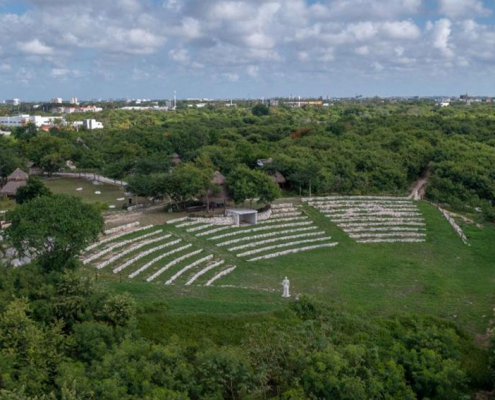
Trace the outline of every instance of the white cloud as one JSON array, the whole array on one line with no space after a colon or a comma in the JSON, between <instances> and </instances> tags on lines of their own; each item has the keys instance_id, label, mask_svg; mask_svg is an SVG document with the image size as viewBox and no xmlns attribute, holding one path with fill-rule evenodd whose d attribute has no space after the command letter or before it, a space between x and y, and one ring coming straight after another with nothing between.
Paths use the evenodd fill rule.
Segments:
<instances>
[{"instance_id":1,"label":"white cloud","mask_svg":"<svg viewBox=\"0 0 495 400\"><path fill-rule=\"evenodd\" d=\"M41 42L37 38L28 42L20 43L18 45L21 51L32 55L47 56L54 54L54 50L52 47L48 46Z\"/></svg>"},{"instance_id":2,"label":"white cloud","mask_svg":"<svg viewBox=\"0 0 495 400\"><path fill-rule=\"evenodd\" d=\"M441 19L434 23L428 22L427 28L431 33L433 47L438 50L439 50L442 55L447 58L451 58L455 55L451 45L449 41L451 34L451 30L452 24L450 20L446 19Z\"/></svg>"},{"instance_id":3,"label":"white cloud","mask_svg":"<svg viewBox=\"0 0 495 400\"><path fill-rule=\"evenodd\" d=\"M232 82L238 82L240 78L238 74L234 73L226 73L222 75L229 81Z\"/></svg>"},{"instance_id":4,"label":"white cloud","mask_svg":"<svg viewBox=\"0 0 495 400\"><path fill-rule=\"evenodd\" d=\"M189 63L190 59L189 52L185 49L171 49L168 54L170 58L174 61L181 63Z\"/></svg>"},{"instance_id":5,"label":"white cloud","mask_svg":"<svg viewBox=\"0 0 495 400\"><path fill-rule=\"evenodd\" d=\"M407 40L411 40L418 39L422 33L419 28L414 22L410 21L401 21L387 22L383 23L381 28L385 35L390 38L394 39Z\"/></svg>"},{"instance_id":6,"label":"white cloud","mask_svg":"<svg viewBox=\"0 0 495 400\"><path fill-rule=\"evenodd\" d=\"M249 65L246 70L247 74L251 77L253 78L257 78L259 74L259 66L251 65Z\"/></svg>"},{"instance_id":7,"label":"white cloud","mask_svg":"<svg viewBox=\"0 0 495 400\"><path fill-rule=\"evenodd\" d=\"M439 0L439 12L450 18L464 18L464 19L475 16L485 16L490 15L492 11L484 7L483 2L479 0Z\"/></svg>"},{"instance_id":8,"label":"white cloud","mask_svg":"<svg viewBox=\"0 0 495 400\"><path fill-rule=\"evenodd\" d=\"M54 77L58 78L62 77L66 77L70 72L68 69L62 68L53 68L51 71L51 75Z\"/></svg>"}]
</instances>

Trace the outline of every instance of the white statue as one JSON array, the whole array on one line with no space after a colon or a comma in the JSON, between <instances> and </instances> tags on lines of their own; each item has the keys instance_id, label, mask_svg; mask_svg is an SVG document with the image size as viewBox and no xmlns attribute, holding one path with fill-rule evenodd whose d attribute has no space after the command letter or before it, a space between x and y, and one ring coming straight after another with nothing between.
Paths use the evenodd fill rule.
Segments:
<instances>
[{"instance_id":1,"label":"white statue","mask_svg":"<svg viewBox=\"0 0 495 400\"><path fill-rule=\"evenodd\" d=\"M289 291L290 286L290 282L286 276L282 283L283 287L283 292L282 297L286 298L291 297Z\"/></svg>"}]
</instances>

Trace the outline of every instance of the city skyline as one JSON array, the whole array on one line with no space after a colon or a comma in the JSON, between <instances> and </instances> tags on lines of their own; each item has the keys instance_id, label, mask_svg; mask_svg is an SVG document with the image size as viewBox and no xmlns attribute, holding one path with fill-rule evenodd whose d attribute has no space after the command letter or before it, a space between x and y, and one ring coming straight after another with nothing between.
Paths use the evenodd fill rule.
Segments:
<instances>
[{"instance_id":1,"label":"city skyline","mask_svg":"<svg viewBox=\"0 0 495 400\"><path fill-rule=\"evenodd\" d=\"M51 0L0 0L0 99L19 98L25 101L54 98L172 98L174 89L184 98L248 98L301 96L305 97L404 96L458 95L462 92L490 96L495 90L495 52L495 2L491 0L320 0L253 0L249 1L151 0L90 0L80 3Z\"/></svg>"}]
</instances>

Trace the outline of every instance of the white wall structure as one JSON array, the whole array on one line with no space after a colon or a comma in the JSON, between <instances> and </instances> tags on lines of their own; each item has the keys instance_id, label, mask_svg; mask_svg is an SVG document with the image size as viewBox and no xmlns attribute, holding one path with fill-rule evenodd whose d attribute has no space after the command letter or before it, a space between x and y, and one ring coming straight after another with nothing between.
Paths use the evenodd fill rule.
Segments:
<instances>
[{"instance_id":1,"label":"white wall structure","mask_svg":"<svg viewBox=\"0 0 495 400\"><path fill-rule=\"evenodd\" d=\"M240 226L240 224L246 224L257 225L257 216L258 212L256 210L246 209L232 209L227 211L227 216L232 217L234 221L234 226Z\"/></svg>"},{"instance_id":2,"label":"white wall structure","mask_svg":"<svg viewBox=\"0 0 495 400\"><path fill-rule=\"evenodd\" d=\"M17 116L12 116L14 117L6 116L1 116L0 119L0 126L13 127L20 127L28 124L29 122L29 115L21 115Z\"/></svg>"},{"instance_id":3,"label":"white wall structure","mask_svg":"<svg viewBox=\"0 0 495 400\"><path fill-rule=\"evenodd\" d=\"M86 119L84 120L83 121L83 125L86 129L90 130L99 129L103 129L104 127L102 123L97 121L94 119Z\"/></svg>"},{"instance_id":4,"label":"white wall structure","mask_svg":"<svg viewBox=\"0 0 495 400\"><path fill-rule=\"evenodd\" d=\"M21 127L31 123L35 124L38 128L44 125L52 125L57 121L55 120L60 120L63 125L66 121L58 117L51 116L47 117L38 116L22 115L17 116L6 116L0 117L0 126L17 127Z\"/></svg>"}]
</instances>

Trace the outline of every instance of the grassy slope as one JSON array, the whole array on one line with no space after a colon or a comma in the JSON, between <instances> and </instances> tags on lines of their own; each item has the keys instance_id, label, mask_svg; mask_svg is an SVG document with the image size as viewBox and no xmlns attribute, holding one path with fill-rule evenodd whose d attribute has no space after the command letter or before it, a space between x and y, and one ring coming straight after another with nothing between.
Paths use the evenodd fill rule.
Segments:
<instances>
[{"instance_id":1,"label":"grassy slope","mask_svg":"<svg viewBox=\"0 0 495 400\"><path fill-rule=\"evenodd\" d=\"M224 248L219 248L204 238L190 237L190 241L200 248L210 249L217 255L238 266L234 272L219 281L218 285L231 285L236 287L202 287L166 286L135 281L120 281L117 276L103 272L99 281L107 290L132 292L144 309L141 317L142 327L152 331L162 324L162 334L167 335L174 331L187 333L193 337L195 318L204 329L203 333L216 335L207 329L210 324L216 334L219 324L230 325L235 318L240 324L261 318L269 318L276 310L283 310L285 302L281 297L281 281L285 275L291 279L291 291L293 295L310 294L322 299L332 299L351 310L386 316L403 312L426 313L456 321L470 333L483 333L487 326L495 303L492 293L495 279L495 227L477 228L473 226L463 226L472 246L464 245L447 222L435 208L426 203L419 203L427 223L427 242L419 244L357 244L350 239L335 225L314 209L304 207L319 227L325 230L340 244L334 249L322 249L251 263L236 258ZM182 236L188 236L184 231L173 227L166 227ZM166 319L169 324L154 323Z\"/></svg>"}]
</instances>

